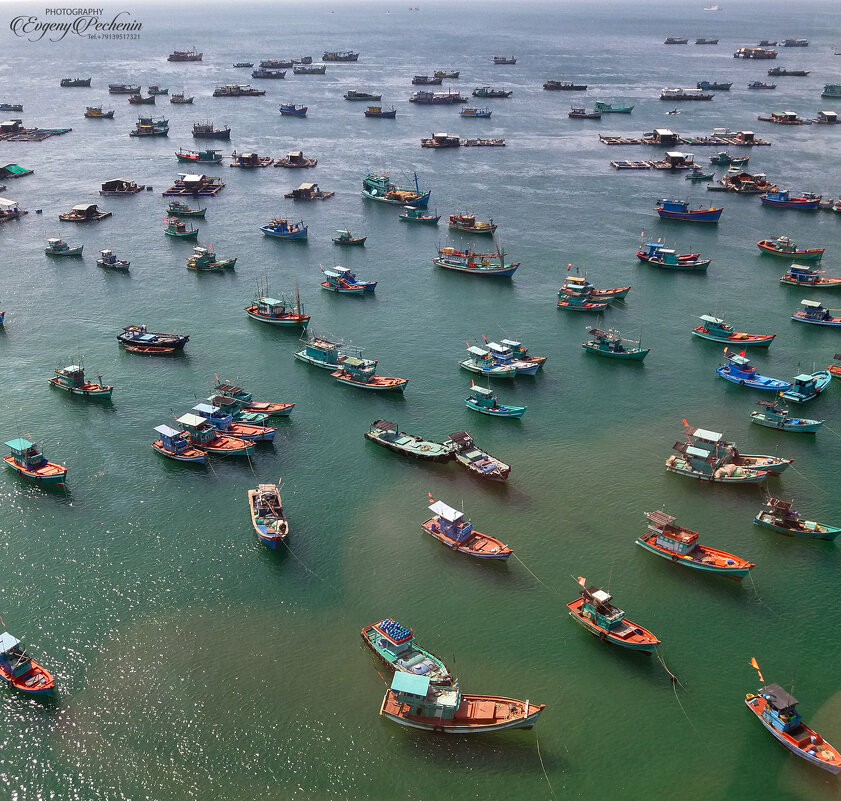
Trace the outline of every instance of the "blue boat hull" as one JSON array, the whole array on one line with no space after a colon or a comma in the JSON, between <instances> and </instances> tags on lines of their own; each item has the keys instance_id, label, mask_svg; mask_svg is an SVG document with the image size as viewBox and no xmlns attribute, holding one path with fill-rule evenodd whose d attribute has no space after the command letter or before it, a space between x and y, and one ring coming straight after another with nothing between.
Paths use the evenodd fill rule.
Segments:
<instances>
[{"instance_id":1,"label":"blue boat hull","mask_svg":"<svg viewBox=\"0 0 841 801\"><path fill-rule=\"evenodd\" d=\"M831 375L828 370L823 370L812 374L815 379L815 391L811 394L804 394L793 389L783 392L782 397L786 400L793 402L801 403L815 398L828 386L831 380Z\"/></svg>"},{"instance_id":2,"label":"blue boat hull","mask_svg":"<svg viewBox=\"0 0 841 801\"><path fill-rule=\"evenodd\" d=\"M500 405L494 409L482 406L476 403L471 397L465 400L466 406L476 411L487 415L501 417L518 419L522 417L527 408L524 406L512 406Z\"/></svg>"},{"instance_id":3,"label":"blue boat hull","mask_svg":"<svg viewBox=\"0 0 841 801\"><path fill-rule=\"evenodd\" d=\"M737 375L731 375L728 371L728 364L716 369L716 373L727 381L751 388L761 390L779 392L784 392L793 386L788 382L783 381L764 376L758 375L756 379L746 379L742 378Z\"/></svg>"},{"instance_id":4,"label":"blue boat hull","mask_svg":"<svg viewBox=\"0 0 841 801\"><path fill-rule=\"evenodd\" d=\"M307 231L299 231L290 233L286 232L280 232L274 231L270 226L261 226L260 230L267 236L280 239L289 240L305 240L307 237Z\"/></svg>"}]
</instances>

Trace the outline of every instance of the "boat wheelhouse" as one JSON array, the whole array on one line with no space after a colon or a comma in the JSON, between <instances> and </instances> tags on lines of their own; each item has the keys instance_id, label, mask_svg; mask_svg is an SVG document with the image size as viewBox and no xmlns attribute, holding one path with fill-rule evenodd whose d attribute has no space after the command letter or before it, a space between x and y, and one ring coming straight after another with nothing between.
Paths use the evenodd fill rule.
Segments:
<instances>
[{"instance_id":1,"label":"boat wheelhouse","mask_svg":"<svg viewBox=\"0 0 841 801\"><path fill-rule=\"evenodd\" d=\"M152 443L152 448L160 454L175 461L204 464L207 460L207 454L192 445L184 432L164 424L154 428L160 437Z\"/></svg>"},{"instance_id":2,"label":"boat wheelhouse","mask_svg":"<svg viewBox=\"0 0 841 801\"><path fill-rule=\"evenodd\" d=\"M827 369L814 371L812 374L800 374L794 377L789 389L781 393L781 398L788 401L800 403L816 398L829 384L831 380L831 374Z\"/></svg>"},{"instance_id":3,"label":"boat wheelhouse","mask_svg":"<svg viewBox=\"0 0 841 801\"><path fill-rule=\"evenodd\" d=\"M791 318L796 321L812 324L833 327L841 327L841 316L837 316L831 313L839 310L831 310L823 307L821 302L805 299L801 300L801 309L793 313Z\"/></svg>"},{"instance_id":4,"label":"boat wheelhouse","mask_svg":"<svg viewBox=\"0 0 841 801\"><path fill-rule=\"evenodd\" d=\"M412 629L391 618L387 618L362 628L361 633L363 641L383 663L393 671L428 677L433 684L448 684L453 680L450 672L442 661L416 644Z\"/></svg>"},{"instance_id":5,"label":"boat wheelhouse","mask_svg":"<svg viewBox=\"0 0 841 801\"><path fill-rule=\"evenodd\" d=\"M427 533L449 548L460 553L487 560L507 560L514 551L496 538L476 531L471 523L464 518L464 514L441 501L434 501L428 508L433 513L433 517L424 522L421 527Z\"/></svg>"}]
</instances>

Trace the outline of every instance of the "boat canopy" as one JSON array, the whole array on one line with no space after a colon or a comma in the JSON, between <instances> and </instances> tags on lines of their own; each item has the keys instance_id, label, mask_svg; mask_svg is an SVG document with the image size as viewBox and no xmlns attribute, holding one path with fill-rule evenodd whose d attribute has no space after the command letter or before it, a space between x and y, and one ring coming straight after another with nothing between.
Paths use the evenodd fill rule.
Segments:
<instances>
[{"instance_id":1,"label":"boat canopy","mask_svg":"<svg viewBox=\"0 0 841 801\"><path fill-rule=\"evenodd\" d=\"M259 299L259 304L274 307L283 305L283 301L273 298L268 297L264 297Z\"/></svg>"},{"instance_id":2,"label":"boat canopy","mask_svg":"<svg viewBox=\"0 0 841 801\"><path fill-rule=\"evenodd\" d=\"M317 183L302 183L297 190L302 191L312 191L317 189Z\"/></svg>"},{"instance_id":3,"label":"boat canopy","mask_svg":"<svg viewBox=\"0 0 841 801\"><path fill-rule=\"evenodd\" d=\"M179 437L181 432L174 429L167 425L161 425L156 427L153 429L164 437L173 438Z\"/></svg>"},{"instance_id":4,"label":"boat canopy","mask_svg":"<svg viewBox=\"0 0 841 801\"><path fill-rule=\"evenodd\" d=\"M759 690L759 694L767 698L772 707L780 712L795 707L798 703L797 699L790 694L777 684L769 684Z\"/></svg>"},{"instance_id":5,"label":"boat canopy","mask_svg":"<svg viewBox=\"0 0 841 801\"><path fill-rule=\"evenodd\" d=\"M451 507L441 501L436 501L427 508L435 514L450 523L455 523L463 519L463 513L458 510Z\"/></svg>"},{"instance_id":6,"label":"boat canopy","mask_svg":"<svg viewBox=\"0 0 841 801\"><path fill-rule=\"evenodd\" d=\"M685 448L685 453L690 456L694 456L699 458L706 459L709 455L709 451L690 445Z\"/></svg>"},{"instance_id":7,"label":"boat canopy","mask_svg":"<svg viewBox=\"0 0 841 801\"><path fill-rule=\"evenodd\" d=\"M612 598L612 597L609 593L602 589L598 589L590 593L591 597L596 601L601 604L608 604Z\"/></svg>"},{"instance_id":8,"label":"boat canopy","mask_svg":"<svg viewBox=\"0 0 841 801\"><path fill-rule=\"evenodd\" d=\"M391 686L392 690L397 693L406 694L421 698L425 698L428 692L430 684L430 678L427 676L423 676L397 671L394 675Z\"/></svg>"},{"instance_id":9,"label":"boat canopy","mask_svg":"<svg viewBox=\"0 0 841 801\"><path fill-rule=\"evenodd\" d=\"M511 349L507 347L495 342L490 342L487 346L488 350L492 351L496 353L506 353Z\"/></svg>"},{"instance_id":10,"label":"boat canopy","mask_svg":"<svg viewBox=\"0 0 841 801\"><path fill-rule=\"evenodd\" d=\"M9 633L5 631L0 634L0 653L6 653L20 645L20 640Z\"/></svg>"},{"instance_id":11,"label":"boat canopy","mask_svg":"<svg viewBox=\"0 0 841 801\"><path fill-rule=\"evenodd\" d=\"M488 388L473 385L471 389L474 394L481 395L485 397L491 397L494 395L494 391Z\"/></svg>"},{"instance_id":12,"label":"boat canopy","mask_svg":"<svg viewBox=\"0 0 841 801\"><path fill-rule=\"evenodd\" d=\"M61 372L70 373L75 373L82 372L82 367L78 365L69 365L61 369Z\"/></svg>"},{"instance_id":13,"label":"boat canopy","mask_svg":"<svg viewBox=\"0 0 841 801\"><path fill-rule=\"evenodd\" d=\"M15 451L22 452L34 447L34 444L23 438L18 438L6 442L5 445Z\"/></svg>"},{"instance_id":14,"label":"boat canopy","mask_svg":"<svg viewBox=\"0 0 841 801\"><path fill-rule=\"evenodd\" d=\"M220 411L221 411L219 407L204 403L199 403L193 407L193 411L197 411L202 414L214 415Z\"/></svg>"},{"instance_id":15,"label":"boat canopy","mask_svg":"<svg viewBox=\"0 0 841 801\"><path fill-rule=\"evenodd\" d=\"M806 299L801 300L801 305L810 308L814 309L818 309L822 307L820 302Z\"/></svg>"},{"instance_id":16,"label":"boat canopy","mask_svg":"<svg viewBox=\"0 0 841 801\"><path fill-rule=\"evenodd\" d=\"M489 356L489 352L486 350L476 346L471 346L466 349L471 354L483 358Z\"/></svg>"},{"instance_id":17,"label":"boat canopy","mask_svg":"<svg viewBox=\"0 0 841 801\"><path fill-rule=\"evenodd\" d=\"M814 376L807 374L801 374L794 377L794 382L805 383L814 381Z\"/></svg>"},{"instance_id":18,"label":"boat canopy","mask_svg":"<svg viewBox=\"0 0 841 801\"><path fill-rule=\"evenodd\" d=\"M0 198L0 210L12 210L18 208L18 202L10 200L4 198Z\"/></svg>"},{"instance_id":19,"label":"boat canopy","mask_svg":"<svg viewBox=\"0 0 841 801\"><path fill-rule=\"evenodd\" d=\"M72 207L72 211L87 214L94 214L97 210L97 204L79 204Z\"/></svg>"},{"instance_id":20,"label":"boat canopy","mask_svg":"<svg viewBox=\"0 0 841 801\"><path fill-rule=\"evenodd\" d=\"M738 365L745 366L750 364L750 360L746 357L739 355L729 355L730 361Z\"/></svg>"},{"instance_id":21,"label":"boat canopy","mask_svg":"<svg viewBox=\"0 0 841 801\"><path fill-rule=\"evenodd\" d=\"M206 424L205 418L199 416L191 413L187 413L178 418L177 417L177 422L181 423L189 427L200 427Z\"/></svg>"},{"instance_id":22,"label":"boat canopy","mask_svg":"<svg viewBox=\"0 0 841 801\"><path fill-rule=\"evenodd\" d=\"M717 442L721 440L723 434L698 428L696 428L690 433L695 437L699 439L711 442Z\"/></svg>"},{"instance_id":23,"label":"boat canopy","mask_svg":"<svg viewBox=\"0 0 841 801\"><path fill-rule=\"evenodd\" d=\"M500 340L504 346L506 345L513 349L520 346L521 344L520 342L507 339Z\"/></svg>"}]
</instances>

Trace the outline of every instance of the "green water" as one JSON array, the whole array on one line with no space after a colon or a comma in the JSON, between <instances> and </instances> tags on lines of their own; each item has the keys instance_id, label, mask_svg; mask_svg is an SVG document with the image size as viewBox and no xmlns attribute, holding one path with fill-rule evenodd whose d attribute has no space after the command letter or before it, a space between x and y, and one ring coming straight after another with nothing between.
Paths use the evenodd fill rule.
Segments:
<instances>
[{"instance_id":1,"label":"green water","mask_svg":"<svg viewBox=\"0 0 841 801\"><path fill-rule=\"evenodd\" d=\"M0 692L4 725L0 793L14 799L531 798L834 799L838 781L785 752L742 705L759 684L747 660L756 656L767 679L794 688L807 723L841 744L836 602L838 546L791 540L751 525L764 497L761 489L708 486L665 473L664 463L686 420L724 433L744 451L795 457L795 465L767 486L818 521L838 522L839 407L836 386L795 413L828 420L818 436L780 434L748 423L760 397L715 377L722 349L689 335L699 313L722 313L741 330L779 334L768 352L751 354L760 371L782 379L826 365L840 348L837 331L795 324L789 317L806 293L778 283L786 263L759 254L756 240L787 232L801 246L827 246L826 274L840 275L838 216L765 210L756 198L711 195L675 174L615 172L610 159L653 158L658 149L604 147L598 132L634 135L665 125L690 135L721 126L754 130L774 146L751 149L751 165L785 187L837 196L837 131L821 125L787 130L757 122L756 114L787 107L814 117L823 83L838 80L839 21L832 5L744 3L706 14L701 1L682 4L459 7L425 4L421 12L386 5L190 7L190 18L156 5L131 10L144 24L141 41L29 43L2 32L1 100L25 103L25 124L75 129L42 143L3 143L1 160L36 169L3 191L31 214L0 229L3 376L2 433L28 436L70 469L67 493L32 488L7 471L0 477L3 620L56 676L59 694L51 706ZM385 673L358 637L361 627L388 615L414 627L420 643L447 661L466 691L513 696L548 705L535 730L455 739L404 729L378 716ZM208 119L232 125L231 148L276 156L300 147L320 164L308 171L210 169L228 184L198 222L199 242L238 259L236 272L198 276L184 267L192 246L163 236L164 190L180 170L174 150L205 146L188 135L193 122ZM214 458L211 469L171 463L152 452L153 429L206 397L217 376L242 383L260 400L297 402L272 445L259 445L250 462ZM522 266L512 281L479 280L438 270L430 263L447 230L398 222L397 210L359 197L367 170L388 170L402 184L415 169L439 213L471 212L499 223L500 242ZM314 330L365 348L382 373L410 379L405 396L376 396L337 384L328 373L293 360L297 336L249 320L242 310L266 277L273 293L299 287ZM462 429L513 467L507 486L481 484L455 466L408 462L362 439L370 421L383 417L434 440ZM490 419L464 407L472 376L456 364L482 335L519 339L549 362L536 377L495 382L501 402L529 406L522 421ZM635 547L647 510L665 508L709 544L749 558L757 567L742 585L684 571ZM676 691L658 660L600 644L566 617L578 575L610 588L620 606L662 640L661 655L682 685ZM521 562L477 565L421 534L428 494L464 509L478 528L510 544ZM212 99L213 85L251 80L230 64L348 47L362 52L358 64L328 66L327 74L261 82L266 98ZM454 108L409 105L411 75L451 66L463 70L454 90L492 84L515 90L510 100L489 101L491 120L460 120ZM195 94L194 106L156 105L171 122L167 140L129 139L136 110L104 86L131 80ZM290 553L271 553L255 541L245 492L279 476L291 526ZM627 299L599 317L560 311L554 301L569 262L598 286L634 285ZM813 69L809 79L779 79L776 92L747 92L768 66L733 60L736 47L783 36L807 36L810 48L781 51L776 65ZM633 256L641 233L714 258L707 275L673 274L642 265ZM125 324L191 334L183 357L151 360L120 351L114 338ZM653 348L643 365L594 358L580 348L590 325L613 327ZM88 373L115 385L113 404L87 401L49 389L51 370L82 356ZM719 201L726 207L719 226L689 227L659 221L651 209L660 196ZM734 80L734 90L666 117L659 89L704 80ZM319 290L319 267L339 263L378 283L375 297L340 297ZM507 138L507 148L426 151L417 140L433 131ZM272 242L258 228L274 215L302 219L311 227L308 244ZM348 88L375 90L398 109L397 120L366 120L363 105L340 99ZM567 119L568 106L597 100L635 104L634 114L589 121ZM114 216L93 226L58 223L57 215L80 202L97 202ZM155 188L130 198L99 198L100 181L122 175ZM85 244L84 260L48 260L42 253L45 235ZM323 203L295 204L282 194L308 179L337 194ZM102 246L133 262L127 276L94 265ZM663 47L669 35L720 36L719 47ZM369 237L365 248L338 249L329 238L344 226ZM587 95L541 91L549 78L586 81ZM194 45L206 54L202 64L167 64L165 55ZM113 122L82 119L86 104L118 109ZM309 104L307 119L280 118L279 101ZM92 89L58 89L60 77L93 75ZM7 4L3 12L41 14L33 4ZM490 57L517 54L516 66L493 67ZM717 149L693 148L702 164Z\"/></svg>"}]
</instances>

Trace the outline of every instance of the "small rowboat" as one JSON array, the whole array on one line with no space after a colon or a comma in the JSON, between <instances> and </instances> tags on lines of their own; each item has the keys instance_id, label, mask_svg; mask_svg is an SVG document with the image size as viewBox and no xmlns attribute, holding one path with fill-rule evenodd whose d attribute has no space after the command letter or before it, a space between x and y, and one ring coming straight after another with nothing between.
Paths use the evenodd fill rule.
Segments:
<instances>
[{"instance_id":1,"label":"small rowboat","mask_svg":"<svg viewBox=\"0 0 841 801\"><path fill-rule=\"evenodd\" d=\"M765 509L760 511L754 519L755 524L780 532L789 536L818 540L833 541L841 534L841 528L819 524L813 521L801 521L799 512L792 508L793 502L784 501L773 497L768 499Z\"/></svg>"},{"instance_id":2,"label":"small rowboat","mask_svg":"<svg viewBox=\"0 0 841 801\"><path fill-rule=\"evenodd\" d=\"M176 352L176 347L163 347L144 345L124 345L123 348L125 351L147 355L170 355Z\"/></svg>"},{"instance_id":3,"label":"small rowboat","mask_svg":"<svg viewBox=\"0 0 841 801\"><path fill-rule=\"evenodd\" d=\"M421 528L441 543L460 553L486 560L507 560L514 551L496 538L476 531L471 523L464 519L463 513L440 501L435 501L428 507L434 516L423 523Z\"/></svg>"},{"instance_id":4,"label":"small rowboat","mask_svg":"<svg viewBox=\"0 0 841 801\"><path fill-rule=\"evenodd\" d=\"M248 490L248 495L252 524L261 542L269 548L275 549L286 540L289 532L289 526L283 508L278 484L259 484L257 489Z\"/></svg>"},{"instance_id":5,"label":"small rowboat","mask_svg":"<svg viewBox=\"0 0 841 801\"><path fill-rule=\"evenodd\" d=\"M27 695L43 695L52 693L54 686L54 678L49 672L29 655L19 639L5 630L0 634L0 678L9 686Z\"/></svg>"},{"instance_id":6,"label":"small rowboat","mask_svg":"<svg viewBox=\"0 0 841 801\"><path fill-rule=\"evenodd\" d=\"M521 418L526 410L527 406L519 406L499 405L496 394L492 390L472 385L472 394L465 401L466 406L478 412L492 416L511 418Z\"/></svg>"},{"instance_id":7,"label":"small rowboat","mask_svg":"<svg viewBox=\"0 0 841 801\"><path fill-rule=\"evenodd\" d=\"M763 411L752 412L750 416L752 422L765 427L772 428L784 431L804 433L814 433L820 429L824 421L788 416L788 409L777 406L776 401L758 401L757 405L763 407Z\"/></svg>"},{"instance_id":8,"label":"small rowboat","mask_svg":"<svg viewBox=\"0 0 841 801\"><path fill-rule=\"evenodd\" d=\"M798 249L793 241L787 236L781 236L774 239L764 239L757 242L757 246L764 253L769 255L781 257L793 261L819 261L823 256L826 248L814 248Z\"/></svg>"},{"instance_id":9,"label":"small rowboat","mask_svg":"<svg viewBox=\"0 0 841 801\"><path fill-rule=\"evenodd\" d=\"M797 286L815 287L823 289L828 289L841 288L841 277L824 277L822 272L803 265L793 264L789 268L788 272L779 279L781 283Z\"/></svg>"}]
</instances>

